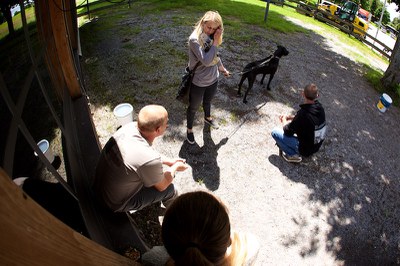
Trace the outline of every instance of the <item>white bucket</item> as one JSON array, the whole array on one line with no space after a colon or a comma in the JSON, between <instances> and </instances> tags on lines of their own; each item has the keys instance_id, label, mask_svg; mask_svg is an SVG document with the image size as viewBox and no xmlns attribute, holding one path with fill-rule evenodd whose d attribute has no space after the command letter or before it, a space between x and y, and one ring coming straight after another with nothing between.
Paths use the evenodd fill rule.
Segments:
<instances>
[{"instance_id":1,"label":"white bucket","mask_svg":"<svg viewBox=\"0 0 400 266\"><path fill-rule=\"evenodd\" d=\"M113 112L114 114L117 118L120 125L122 126L128 123L133 121L133 108L131 104L127 103L121 103L114 108Z\"/></svg>"},{"instance_id":2,"label":"white bucket","mask_svg":"<svg viewBox=\"0 0 400 266\"><path fill-rule=\"evenodd\" d=\"M42 140L37 143L37 144L49 162L52 163L54 160L54 155L50 147L50 146L49 142L45 139ZM36 152L34 152L35 156L38 156Z\"/></svg>"},{"instance_id":3,"label":"white bucket","mask_svg":"<svg viewBox=\"0 0 400 266\"><path fill-rule=\"evenodd\" d=\"M390 96L384 93L383 93L379 100L377 104L377 108L378 108L380 112L384 113L390 106L392 104L392 100Z\"/></svg>"}]
</instances>

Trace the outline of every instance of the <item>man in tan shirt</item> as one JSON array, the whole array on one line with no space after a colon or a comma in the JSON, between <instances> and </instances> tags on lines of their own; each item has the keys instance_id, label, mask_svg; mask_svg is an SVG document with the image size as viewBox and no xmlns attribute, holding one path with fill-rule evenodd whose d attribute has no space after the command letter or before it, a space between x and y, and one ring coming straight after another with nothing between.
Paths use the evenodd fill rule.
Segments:
<instances>
[{"instance_id":1,"label":"man in tan shirt","mask_svg":"<svg viewBox=\"0 0 400 266\"><path fill-rule=\"evenodd\" d=\"M95 192L100 199L111 209L116 212L123 212L133 210L139 210L153 203L162 201L167 206L178 194L172 182L176 172L187 170L187 165L183 159L162 159L158 152L153 149L152 144L155 138L163 135L166 131L168 120L168 114L165 108L159 105L149 105L142 108L139 113L137 122L131 122L121 127L110 139L106 144L102 152L97 166L94 187ZM165 170L162 165L168 166Z\"/></svg>"}]
</instances>

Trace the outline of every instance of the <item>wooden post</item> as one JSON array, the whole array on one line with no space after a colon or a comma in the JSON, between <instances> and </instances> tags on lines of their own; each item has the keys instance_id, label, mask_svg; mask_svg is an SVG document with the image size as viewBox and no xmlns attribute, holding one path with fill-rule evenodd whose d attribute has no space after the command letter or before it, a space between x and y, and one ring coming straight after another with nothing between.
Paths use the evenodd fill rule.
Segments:
<instances>
[{"instance_id":1,"label":"wooden post","mask_svg":"<svg viewBox=\"0 0 400 266\"><path fill-rule=\"evenodd\" d=\"M0 169L0 206L0 236L0 260L2 265L137 265L139 264L125 257L111 251L96 243L76 232L64 224L49 213L23 192L7 175L1 167Z\"/></svg>"},{"instance_id":2,"label":"wooden post","mask_svg":"<svg viewBox=\"0 0 400 266\"><path fill-rule=\"evenodd\" d=\"M77 34L78 29L77 18L76 1L74 0L64 0L67 12L66 10L65 15L68 34L70 41L71 46L74 50L78 49L78 37L77 39L78 32Z\"/></svg>"},{"instance_id":3,"label":"wooden post","mask_svg":"<svg viewBox=\"0 0 400 266\"><path fill-rule=\"evenodd\" d=\"M62 99L63 92L66 87L61 66L61 64L57 55L57 51L54 39L53 33L50 22L51 21L49 12L48 11L48 5L47 1L35 0L35 11L36 19L37 23L38 35L42 43L45 48L45 60L48 71L55 90L57 95L59 99Z\"/></svg>"},{"instance_id":4,"label":"wooden post","mask_svg":"<svg viewBox=\"0 0 400 266\"><path fill-rule=\"evenodd\" d=\"M48 4L52 28L56 50L57 55L61 64L61 67L67 88L71 97L76 98L81 96L81 91L79 79L72 52L72 48L70 42L71 36L69 36L69 33L73 34L73 31L68 32L67 27L67 21L66 16L71 15L71 12L67 11L70 6L64 8L63 0L53 0L48 2ZM47 0L40 0L41 2Z\"/></svg>"}]
</instances>

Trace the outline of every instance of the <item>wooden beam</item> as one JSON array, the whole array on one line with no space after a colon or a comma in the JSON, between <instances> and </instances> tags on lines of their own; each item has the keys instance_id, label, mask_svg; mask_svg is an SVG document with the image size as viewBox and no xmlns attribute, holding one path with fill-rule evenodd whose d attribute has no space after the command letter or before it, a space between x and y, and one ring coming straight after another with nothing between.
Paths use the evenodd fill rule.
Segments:
<instances>
[{"instance_id":1,"label":"wooden beam","mask_svg":"<svg viewBox=\"0 0 400 266\"><path fill-rule=\"evenodd\" d=\"M54 0L48 1L49 11L51 20L52 30L54 37L55 44L57 52L63 73L64 78L69 92L72 98L76 98L82 95L77 69L75 65L70 42L71 37L68 33L72 33L67 30L67 20L66 16L71 15L71 12L67 12L69 7L64 7L63 0ZM45 1L47 0L40 0Z\"/></svg>"},{"instance_id":2,"label":"wooden beam","mask_svg":"<svg viewBox=\"0 0 400 266\"><path fill-rule=\"evenodd\" d=\"M78 33L77 14L76 5L76 1L74 0L64 0L66 6L68 11L65 12L66 22L68 34L70 41L71 46L74 50L78 49L78 39L77 37Z\"/></svg>"},{"instance_id":3,"label":"wooden beam","mask_svg":"<svg viewBox=\"0 0 400 266\"><path fill-rule=\"evenodd\" d=\"M0 169L0 216L0 260L2 265L116 265L140 265L133 261L109 250L74 231L53 216L45 210L27 195L16 185L11 180L1 167Z\"/></svg>"},{"instance_id":4,"label":"wooden beam","mask_svg":"<svg viewBox=\"0 0 400 266\"><path fill-rule=\"evenodd\" d=\"M47 1L35 0L35 11L36 19L37 23L38 35L42 43L45 48L45 62L52 82L57 95L59 99L62 99L63 93L66 87L62 69L61 64L58 57L52 29L51 24L51 20Z\"/></svg>"}]
</instances>

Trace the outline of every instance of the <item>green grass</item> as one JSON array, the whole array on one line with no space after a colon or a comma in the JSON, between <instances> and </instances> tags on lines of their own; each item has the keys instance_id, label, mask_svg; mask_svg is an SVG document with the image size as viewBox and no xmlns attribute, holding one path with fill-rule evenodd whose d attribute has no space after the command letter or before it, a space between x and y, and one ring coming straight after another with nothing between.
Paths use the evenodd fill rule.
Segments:
<instances>
[{"instance_id":1,"label":"green grass","mask_svg":"<svg viewBox=\"0 0 400 266\"><path fill-rule=\"evenodd\" d=\"M199 10L217 10L222 16L226 25L230 27L230 30L239 32L242 24L255 25L287 33L296 32L307 32L301 27L294 26L290 23L284 23L283 16L285 14L286 10L271 4L268 16L268 24L263 21L265 10L265 2L257 0L223 0L215 1L207 0L203 1L195 0L166 1L154 0L148 0L138 3L131 3L137 6L133 7L140 12L144 16L147 14L156 14L165 10L178 9L176 10L182 9L182 15L179 19L177 16L177 23L187 22L193 23L193 17L190 17L183 15L189 13L198 13ZM95 4L89 8L94 9L100 7L104 4L103 3L99 4ZM94 15L101 15L101 13L93 12ZM79 9L78 12L84 12L83 9ZM121 6L121 8L126 8L126 6ZM106 11L98 11L102 12Z\"/></svg>"},{"instance_id":2,"label":"green grass","mask_svg":"<svg viewBox=\"0 0 400 266\"><path fill-rule=\"evenodd\" d=\"M76 1L77 13L78 15L82 14L88 11L87 5L86 5L88 2L89 6L89 12L96 9L107 6L110 6L115 5L109 2L96 0L88 0L90 1L84 0L78 0Z\"/></svg>"},{"instance_id":3,"label":"green grass","mask_svg":"<svg viewBox=\"0 0 400 266\"><path fill-rule=\"evenodd\" d=\"M366 74L365 75L366 79L374 86L375 90L381 93L386 93L391 97L393 101L393 105L398 106L400 105L400 85L398 85L392 88L384 88L382 85L380 80L381 80L383 76L382 72L375 69L371 68L368 66L366 66L368 70Z\"/></svg>"},{"instance_id":4,"label":"green grass","mask_svg":"<svg viewBox=\"0 0 400 266\"><path fill-rule=\"evenodd\" d=\"M28 25L29 24L36 22L35 12L34 7L30 7L25 10L25 12ZM21 13L19 13L12 18L14 27L14 30L17 31L21 29L22 27L22 22ZM5 23L0 24L0 41L9 34L7 22L3 22Z\"/></svg>"}]
</instances>

